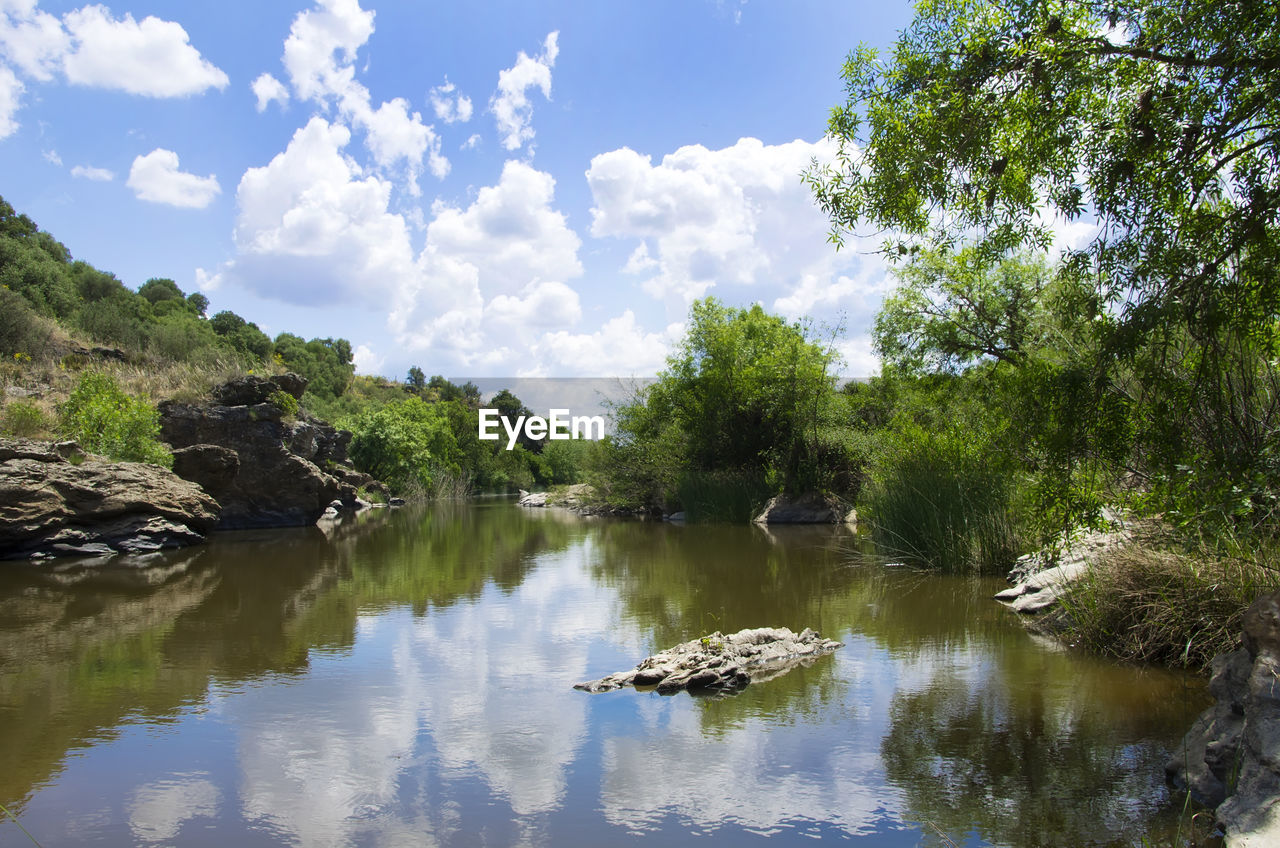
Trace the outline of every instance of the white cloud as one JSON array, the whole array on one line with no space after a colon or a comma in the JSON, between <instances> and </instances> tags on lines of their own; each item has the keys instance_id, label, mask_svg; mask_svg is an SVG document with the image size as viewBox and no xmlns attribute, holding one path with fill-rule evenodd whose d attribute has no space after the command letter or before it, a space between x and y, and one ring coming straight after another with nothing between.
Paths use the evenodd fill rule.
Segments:
<instances>
[{"instance_id":1,"label":"white cloud","mask_svg":"<svg viewBox=\"0 0 1280 848\"><path fill-rule=\"evenodd\" d=\"M76 165L70 169L70 173L74 177L103 182L112 181L116 175L113 172L107 169L89 166Z\"/></svg>"},{"instance_id":2,"label":"white cloud","mask_svg":"<svg viewBox=\"0 0 1280 848\"><path fill-rule=\"evenodd\" d=\"M815 157L826 161L835 152L827 141L765 145L757 139L745 138L726 148L713 151L699 145L682 147L657 163L627 147L595 156L586 174L594 198L592 235L641 240L622 269L633 274L651 273L642 286L651 294L666 301L672 312L681 315L689 303L716 288L743 288L753 299L770 300L796 318L815 305L865 311L870 298L879 299L878 269L861 269L863 262L852 250L839 254L826 242L829 224L799 176Z\"/></svg>"},{"instance_id":3,"label":"white cloud","mask_svg":"<svg viewBox=\"0 0 1280 848\"><path fill-rule=\"evenodd\" d=\"M520 50L515 66L500 72L498 89L490 100L490 109L493 113L505 148L514 151L535 138L531 124L533 107L528 95L528 89L537 87L548 100L551 95L551 71L558 55L558 30L547 35L542 54L533 59Z\"/></svg>"},{"instance_id":4,"label":"white cloud","mask_svg":"<svg viewBox=\"0 0 1280 848\"><path fill-rule=\"evenodd\" d=\"M473 104L467 96L456 92L456 86L446 79L445 83L432 89L430 93L430 97L436 117L447 124L470 121L473 113Z\"/></svg>"},{"instance_id":5,"label":"white cloud","mask_svg":"<svg viewBox=\"0 0 1280 848\"><path fill-rule=\"evenodd\" d=\"M629 376L647 376L656 374L664 367L666 357L684 334L683 323L673 323L660 332L646 332L638 323L632 310L628 309L618 316L605 322L597 332L587 334L558 331L544 334L533 347L536 359L556 375L575 374Z\"/></svg>"},{"instance_id":6,"label":"white cloud","mask_svg":"<svg viewBox=\"0 0 1280 848\"><path fill-rule=\"evenodd\" d=\"M221 800L221 794L215 784L203 773L184 775L177 775L142 786L134 794L129 806L129 825L135 839L141 842L173 844L184 823L196 818L216 816Z\"/></svg>"},{"instance_id":7,"label":"white cloud","mask_svg":"<svg viewBox=\"0 0 1280 848\"><path fill-rule=\"evenodd\" d=\"M480 144L482 140L480 134L472 134L460 147L461 150L473 149L477 148Z\"/></svg>"},{"instance_id":8,"label":"white cloud","mask_svg":"<svg viewBox=\"0 0 1280 848\"><path fill-rule=\"evenodd\" d=\"M223 89L230 81L225 73L202 57L190 44L188 35L181 25L149 16L138 22L128 12L121 20L111 19L109 10L102 6L87 6L67 14L63 21L70 36L72 47L63 57L63 70L68 80L74 84L122 90L130 93L153 97L175 97L196 94L211 88Z\"/></svg>"},{"instance_id":9,"label":"white cloud","mask_svg":"<svg viewBox=\"0 0 1280 848\"><path fill-rule=\"evenodd\" d=\"M45 161L57 166L61 166L63 163L61 158L56 150L46 150L42 152L42 157Z\"/></svg>"},{"instance_id":10,"label":"white cloud","mask_svg":"<svg viewBox=\"0 0 1280 848\"><path fill-rule=\"evenodd\" d=\"M132 164L126 184L141 200L184 208L206 208L221 191L215 175L201 177L180 170L178 154L160 147L148 154L137 156Z\"/></svg>"},{"instance_id":11,"label":"white cloud","mask_svg":"<svg viewBox=\"0 0 1280 848\"><path fill-rule=\"evenodd\" d=\"M389 324L399 343L409 350L431 351L464 367L523 363L538 332L568 327L580 319L581 309L577 293L564 283L584 272L578 257L580 239L569 227L563 214L554 209L554 179L524 162L508 161L497 185L481 188L472 204L465 209L437 202L418 263L419 273L399 291Z\"/></svg>"},{"instance_id":12,"label":"white cloud","mask_svg":"<svg viewBox=\"0 0 1280 848\"><path fill-rule=\"evenodd\" d=\"M237 189L238 210L234 238L238 253L224 274L261 295L302 305L320 301L369 302L411 282L416 272L405 219L388 211L391 187L387 181L364 173L343 151L351 139L348 128L316 116L296 132L285 151L275 156L267 166L246 170Z\"/></svg>"},{"instance_id":13,"label":"white cloud","mask_svg":"<svg viewBox=\"0 0 1280 848\"><path fill-rule=\"evenodd\" d=\"M424 123L419 112L410 112L408 101L397 97L374 108L369 90L355 79L355 62L358 51L374 32L374 12L361 9L357 0L318 0L316 8L298 13L294 20L284 46L283 62L296 95L303 100L310 100L326 108L336 108L339 114L365 133L365 144L379 168L388 171L403 163L407 187L413 196L420 193L417 183L425 157L433 175L442 180L449 170L449 162L441 153L439 139L431 126Z\"/></svg>"},{"instance_id":14,"label":"white cloud","mask_svg":"<svg viewBox=\"0 0 1280 848\"><path fill-rule=\"evenodd\" d=\"M368 345L360 344L353 350L353 361L356 373L362 375L375 375L380 373L385 363L386 357L375 353Z\"/></svg>"},{"instance_id":15,"label":"white cloud","mask_svg":"<svg viewBox=\"0 0 1280 848\"><path fill-rule=\"evenodd\" d=\"M263 73L252 82L251 88L257 99L256 109L260 113L264 111L271 102L279 102L282 106L288 102L289 98L288 90L282 83L269 73Z\"/></svg>"},{"instance_id":16,"label":"white cloud","mask_svg":"<svg viewBox=\"0 0 1280 848\"><path fill-rule=\"evenodd\" d=\"M60 20L51 14L37 10L35 0L9 0L0 5L0 52L29 77L39 81L49 81L61 67L62 59L70 47L70 39Z\"/></svg>"},{"instance_id":17,"label":"white cloud","mask_svg":"<svg viewBox=\"0 0 1280 848\"><path fill-rule=\"evenodd\" d=\"M8 66L0 65L0 140L16 132L19 125L15 117L20 105L20 98L24 88L23 84Z\"/></svg>"},{"instance_id":18,"label":"white cloud","mask_svg":"<svg viewBox=\"0 0 1280 848\"><path fill-rule=\"evenodd\" d=\"M300 98L321 101L336 94L340 96L348 90L354 79L353 63L359 48L365 44L374 31L374 12L360 9L358 0L319 0L315 9L300 12L295 18L285 43L283 61L295 90ZM341 53L341 62L335 59L335 53Z\"/></svg>"}]
</instances>

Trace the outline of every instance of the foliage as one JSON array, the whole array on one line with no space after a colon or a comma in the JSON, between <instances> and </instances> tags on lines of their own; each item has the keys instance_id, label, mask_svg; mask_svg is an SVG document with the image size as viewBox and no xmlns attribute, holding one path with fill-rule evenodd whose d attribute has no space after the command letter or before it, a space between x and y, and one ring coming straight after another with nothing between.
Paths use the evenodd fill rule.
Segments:
<instances>
[{"instance_id":1,"label":"foliage","mask_svg":"<svg viewBox=\"0 0 1280 848\"><path fill-rule=\"evenodd\" d=\"M760 492L762 498L781 490L828 490L852 485L849 469L857 466L856 458L841 453L847 443L831 436L830 426L841 418L842 401L834 389L834 352L813 340L809 328L766 313L760 306L734 310L709 297L692 305L686 336L655 383L639 388L633 398L613 410L617 434L597 455L597 485L615 505L639 508L679 502L682 477L686 494L736 478L727 490Z\"/></svg>"},{"instance_id":2,"label":"foliage","mask_svg":"<svg viewBox=\"0 0 1280 848\"><path fill-rule=\"evenodd\" d=\"M369 409L342 423L354 433L348 454L359 469L388 484L395 493L430 496L443 483L446 475L457 479L463 472L457 461L457 446L447 415L439 406L428 404L415 396L385 406Z\"/></svg>"},{"instance_id":3,"label":"foliage","mask_svg":"<svg viewBox=\"0 0 1280 848\"><path fill-rule=\"evenodd\" d=\"M273 405L288 417L296 416L299 412L300 408L299 401L290 394L282 390L277 389L269 394L266 401Z\"/></svg>"},{"instance_id":4,"label":"foliage","mask_svg":"<svg viewBox=\"0 0 1280 848\"><path fill-rule=\"evenodd\" d=\"M125 394L111 375L98 371L84 371L68 400L59 407L60 428L69 436L79 442L85 450L119 460L151 463L168 467L172 466L172 456L160 440L159 414L156 409L145 401Z\"/></svg>"},{"instance_id":5,"label":"foliage","mask_svg":"<svg viewBox=\"0 0 1280 848\"><path fill-rule=\"evenodd\" d=\"M813 166L806 177L832 221L834 242L867 222L896 234L882 245L889 257L915 257L877 324L879 340L891 363L911 369L955 370L987 357L1018 367L1021 401L1043 492L1054 507L1083 518L1098 498L1093 486L1127 480L1149 490L1153 508L1175 509L1189 521L1211 520L1275 532L1280 473L1275 454L1277 318L1280 313L1280 119L1280 40L1272 10L1261 5L1162 0L1142 4L1055 0L936 0L918 5L916 18L885 61L868 48L853 52L843 70L848 100L832 112L829 129L840 149L832 166ZM1051 283L1038 274L1001 283L1012 250L1049 247L1055 219L1099 224L1091 243L1064 256Z\"/></svg>"},{"instance_id":6,"label":"foliage","mask_svg":"<svg viewBox=\"0 0 1280 848\"><path fill-rule=\"evenodd\" d=\"M208 320L208 325L214 334L223 339L228 346L240 353L258 360L265 360L272 351L272 341L255 323L247 321L232 311L223 310Z\"/></svg>"},{"instance_id":7,"label":"foliage","mask_svg":"<svg viewBox=\"0 0 1280 848\"><path fill-rule=\"evenodd\" d=\"M11 357L16 354L24 354L28 356L40 356L50 343L51 332L47 322L41 318L22 296L5 287L0 286L0 355Z\"/></svg>"},{"instance_id":8,"label":"foliage","mask_svg":"<svg viewBox=\"0 0 1280 848\"><path fill-rule=\"evenodd\" d=\"M869 519L878 545L887 552L912 563L954 571L1006 572L1023 549L1025 538L1018 511L1019 475L1016 465L1003 456L989 434L969 426L969 422L952 422L939 428L926 428L908 419L899 419L885 432L872 461L860 516Z\"/></svg>"},{"instance_id":9,"label":"foliage","mask_svg":"<svg viewBox=\"0 0 1280 848\"><path fill-rule=\"evenodd\" d=\"M339 397L344 393L354 374L353 353L348 340L327 338L304 341L301 337L288 333L280 333L274 341L274 353L284 367L308 378L307 394L323 399L331 399Z\"/></svg>"},{"instance_id":10,"label":"foliage","mask_svg":"<svg viewBox=\"0 0 1280 848\"><path fill-rule=\"evenodd\" d=\"M7 403L0 411L0 432L17 437L34 437L48 430L49 423L41 408L34 403L27 401L14 400Z\"/></svg>"}]
</instances>

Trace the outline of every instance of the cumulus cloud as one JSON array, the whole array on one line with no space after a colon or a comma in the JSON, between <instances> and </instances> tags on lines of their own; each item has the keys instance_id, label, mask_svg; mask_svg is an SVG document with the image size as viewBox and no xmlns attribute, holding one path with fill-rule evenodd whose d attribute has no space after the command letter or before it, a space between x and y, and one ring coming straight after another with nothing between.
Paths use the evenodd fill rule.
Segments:
<instances>
[{"instance_id":1,"label":"cumulus cloud","mask_svg":"<svg viewBox=\"0 0 1280 848\"><path fill-rule=\"evenodd\" d=\"M409 191L415 195L420 193L417 183L425 158L431 174L442 179L449 172L449 162L441 153L439 139L431 126L424 123L421 114L410 110L408 102L402 98L395 98L374 108L369 90L356 79L355 62L358 52L374 31L374 11L360 9L358 0L318 0L316 7L299 13L294 20L284 46L283 63L298 99L312 101L326 108L335 108L340 116L365 133L365 144L378 166L386 172L402 164Z\"/></svg>"},{"instance_id":2,"label":"cumulus cloud","mask_svg":"<svg viewBox=\"0 0 1280 848\"><path fill-rule=\"evenodd\" d=\"M0 63L0 139L8 136L18 128L16 117L25 86L14 69L32 81L50 82L59 74L72 84L123 91L156 98L186 96L228 85L227 75L207 60L189 42L188 34L179 24L149 16L138 22L129 13L117 21L104 6L90 5L58 17L38 9L36 0L0 0L0 57L7 63Z\"/></svg>"},{"instance_id":3,"label":"cumulus cloud","mask_svg":"<svg viewBox=\"0 0 1280 848\"><path fill-rule=\"evenodd\" d=\"M536 359L554 375L587 374L625 376L646 376L658 373L665 365L666 357L684 334L683 323L674 323L659 332L647 332L639 324L633 310L627 309L620 315L607 321L594 333L572 333L563 330L545 333L533 347Z\"/></svg>"},{"instance_id":4,"label":"cumulus cloud","mask_svg":"<svg viewBox=\"0 0 1280 848\"><path fill-rule=\"evenodd\" d=\"M188 35L182 25L150 16L138 22L128 13L120 20L113 19L103 6L87 6L67 14L62 20L70 36L71 48L63 57L63 70L69 83L120 90L149 97L175 97L196 94L211 88L223 89L229 82L226 74L207 60L190 44Z\"/></svg>"},{"instance_id":5,"label":"cumulus cloud","mask_svg":"<svg viewBox=\"0 0 1280 848\"><path fill-rule=\"evenodd\" d=\"M17 78L13 71L4 65L0 65L0 139L5 138L17 131L19 125L15 117L20 105L21 95L24 89L23 83Z\"/></svg>"},{"instance_id":6,"label":"cumulus cloud","mask_svg":"<svg viewBox=\"0 0 1280 848\"><path fill-rule=\"evenodd\" d=\"M643 290L667 302L673 313L682 314L690 302L719 288L769 302L795 318L816 306L864 311L871 300L878 302L882 268L851 251L837 254L826 241L829 224L799 176L814 158L824 162L835 153L830 143L797 141L769 146L754 138L745 138L728 148L712 151L700 145L682 147L655 164L651 158L626 147L595 156L586 174L593 197L591 234L595 236L639 240L622 271L644 276Z\"/></svg>"},{"instance_id":7,"label":"cumulus cloud","mask_svg":"<svg viewBox=\"0 0 1280 848\"><path fill-rule=\"evenodd\" d=\"M360 344L353 350L353 361L356 373L362 375L375 375L380 373L386 359L384 355L379 355L366 344Z\"/></svg>"},{"instance_id":8,"label":"cumulus cloud","mask_svg":"<svg viewBox=\"0 0 1280 848\"><path fill-rule=\"evenodd\" d=\"M470 206L463 208L437 202L418 264L419 273L400 290L390 324L399 343L410 350L439 352L466 366L518 361L539 331L568 327L580 319L581 309L577 293L564 283L584 272L578 256L581 241L568 225L564 215L554 208L554 179L524 162L508 161L497 185L482 188Z\"/></svg>"},{"instance_id":9,"label":"cumulus cloud","mask_svg":"<svg viewBox=\"0 0 1280 848\"><path fill-rule=\"evenodd\" d=\"M51 80L61 68L63 58L70 49L70 37L57 17L36 9L36 0L8 0L0 4L0 52L24 74L33 79L44 82Z\"/></svg>"},{"instance_id":10,"label":"cumulus cloud","mask_svg":"<svg viewBox=\"0 0 1280 848\"><path fill-rule=\"evenodd\" d=\"M456 86L446 79L445 83L432 89L429 94L436 117L447 124L470 121L473 113L473 106L471 100L465 95L456 92Z\"/></svg>"},{"instance_id":11,"label":"cumulus cloud","mask_svg":"<svg viewBox=\"0 0 1280 848\"><path fill-rule=\"evenodd\" d=\"M77 165L70 168L70 173L74 177L86 179L93 181L105 182L114 180L115 173L107 169L90 166ZM176 156L175 158L175 168L176 166Z\"/></svg>"},{"instance_id":12,"label":"cumulus cloud","mask_svg":"<svg viewBox=\"0 0 1280 848\"><path fill-rule=\"evenodd\" d=\"M296 132L285 150L264 166L247 170L237 188L237 215L234 237L238 256L224 274L261 295L303 305L321 300L354 302L378 299L416 275L405 219L388 211L391 186L386 180L366 174L342 151L351 140L348 128L316 116Z\"/></svg>"},{"instance_id":13,"label":"cumulus cloud","mask_svg":"<svg viewBox=\"0 0 1280 848\"><path fill-rule=\"evenodd\" d=\"M277 79L269 73L263 73L252 82L251 88L257 100L256 108L259 113L263 112L271 102L279 102L282 106L289 101L289 94L287 88Z\"/></svg>"},{"instance_id":14,"label":"cumulus cloud","mask_svg":"<svg viewBox=\"0 0 1280 848\"><path fill-rule=\"evenodd\" d=\"M215 175L201 177L180 170L178 156L175 152L158 147L150 153L136 157L132 164L126 184L141 200L184 208L206 208L221 191Z\"/></svg>"},{"instance_id":15,"label":"cumulus cloud","mask_svg":"<svg viewBox=\"0 0 1280 848\"><path fill-rule=\"evenodd\" d=\"M533 59L520 50L515 65L500 72L498 89L490 100L490 109L494 115L504 148L513 152L534 139L534 133L531 125L533 107L528 95L529 89L538 88L546 99L551 99L551 71L558 55L558 31L553 31L546 37L541 55Z\"/></svg>"}]
</instances>

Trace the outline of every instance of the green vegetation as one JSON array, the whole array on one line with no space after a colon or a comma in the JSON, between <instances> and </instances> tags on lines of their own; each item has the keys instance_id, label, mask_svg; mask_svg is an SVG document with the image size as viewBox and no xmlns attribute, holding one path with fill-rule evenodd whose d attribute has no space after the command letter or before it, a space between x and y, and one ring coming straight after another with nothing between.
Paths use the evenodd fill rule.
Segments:
<instances>
[{"instance_id":1,"label":"green vegetation","mask_svg":"<svg viewBox=\"0 0 1280 848\"><path fill-rule=\"evenodd\" d=\"M62 431L73 437L87 451L100 454L116 460L151 463L171 467L174 459L166 446L160 442L159 415L155 407L143 400L126 394L109 374L91 371L83 373L67 401L59 407L60 424Z\"/></svg>"},{"instance_id":2,"label":"green vegetation","mask_svg":"<svg viewBox=\"0 0 1280 848\"><path fill-rule=\"evenodd\" d=\"M835 353L813 339L809 328L768 314L761 308L733 309L709 297L692 305L686 336L656 381L613 410L618 434L603 444L589 474L609 504L634 509L682 509L693 518L745 520L773 493L821 490L849 497L856 492L860 457L851 449L841 426L842 401L835 389Z\"/></svg>"},{"instance_id":3,"label":"green vegetation","mask_svg":"<svg viewBox=\"0 0 1280 848\"><path fill-rule=\"evenodd\" d=\"M1271 12L1258 6L1160 0L1139 5L1055 0L936 0L918 4L914 21L887 56L859 47L843 67L847 99L830 114L829 131L840 151L831 165L814 164L805 177L831 221L834 243L867 224L891 234L881 248L898 266L898 287L877 319L875 340L885 371L869 385L852 389L855 422L866 432L869 462L866 510L881 536L908 537L900 547L934 563L996 566L996 551L1098 518L1103 504L1122 503L1179 527L1200 547L1120 555L1073 603L1079 641L1129 657L1196 664L1234 638L1233 611L1278 580L1267 551L1280 531L1280 373L1280 166L1279 39ZM1075 221L1093 240L1054 259L1055 229ZM1207 617L1224 626L1219 639L1206 641L1192 632ZM939 493L924 500L902 490Z\"/></svg>"},{"instance_id":4,"label":"green vegetation","mask_svg":"<svg viewBox=\"0 0 1280 848\"><path fill-rule=\"evenodd\" d=\"M308 340L287 332L270 339L256 324L226 309L206 318L210 301L200 293L186 294L171 278L149 278L135 293L110 274L73 259L67 248L0 198L0 373L5 385L26 388L35 400L0 398L0 433L24 436L64 436L79 439L86 449L118 459L172 464L157 436L155 402L167 398L198 402L217 384L242 373L295 371L309 380L301 402L281 390L268 399L287 416L317 415L355 432L351 455L359 468L385 480L397 494L412 497L458 497L475 490L500 490L575 482L586 466L587 446L556 443L543 450L543 443L525 439L513 450L477 438L477 413L482 397L474 384L457 385L412 366L406 383L354 375L352 348L347 339L319 338ZM492 402L507 414L529 414L517 397L502 391Z\"/></svg>"}]
</instances>

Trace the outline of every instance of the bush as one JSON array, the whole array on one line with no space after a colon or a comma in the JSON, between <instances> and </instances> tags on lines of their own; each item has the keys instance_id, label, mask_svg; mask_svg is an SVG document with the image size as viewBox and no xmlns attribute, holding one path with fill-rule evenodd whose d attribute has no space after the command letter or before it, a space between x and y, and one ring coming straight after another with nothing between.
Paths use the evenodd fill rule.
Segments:
<instances>
[{"instance_id":1,"label":"bush","mask_svg":"<svg viewBox=\"0 0 1280 848\"><path fill-rule=\"evenodd\" d=\"M267 398L267 402L272 404L286 416L297 416L300 406L298 400L290 394L282 390L277 389L270 394Z\"/></svg>"},{"instance_id":2,"label":"bush","mask_svg":"<svg viewBox=\"0 0 1280 848\"><path fill-rule=\"evenodd\" d=\"M60 424L63 431L78 442L87 451L104 455L115 460L153 463L166 467L172 467L172 456L167 447L159 441L160 432L158 411L144 400L132 397L122 391L112 376L102 372L88 371L83 373L67 401L59 407Z\"/></svg>"},{"instance_id":3,"label":"bush","mask_svg":"<svg viewBox=\"0 0 1280 848\"><path fill-rule=\"evenodd\" d=\"M12 401L6 405L0 413L0 432L17 437L33 437L46 431L50 425L43 412L36 404L26 401Z\"/></svg>"},{"instance_id":4,"label":"bush","mask_svg":"<svg viewBox=\"0 0 1280 848\"><path fill-rule=\"evenodd\" d=\"M677 487L677 498L688 522L722 522L748 524L760 511L775 491L762 472L726 472L692 472L681 475Z\"/></svg>"}]
</instances>

